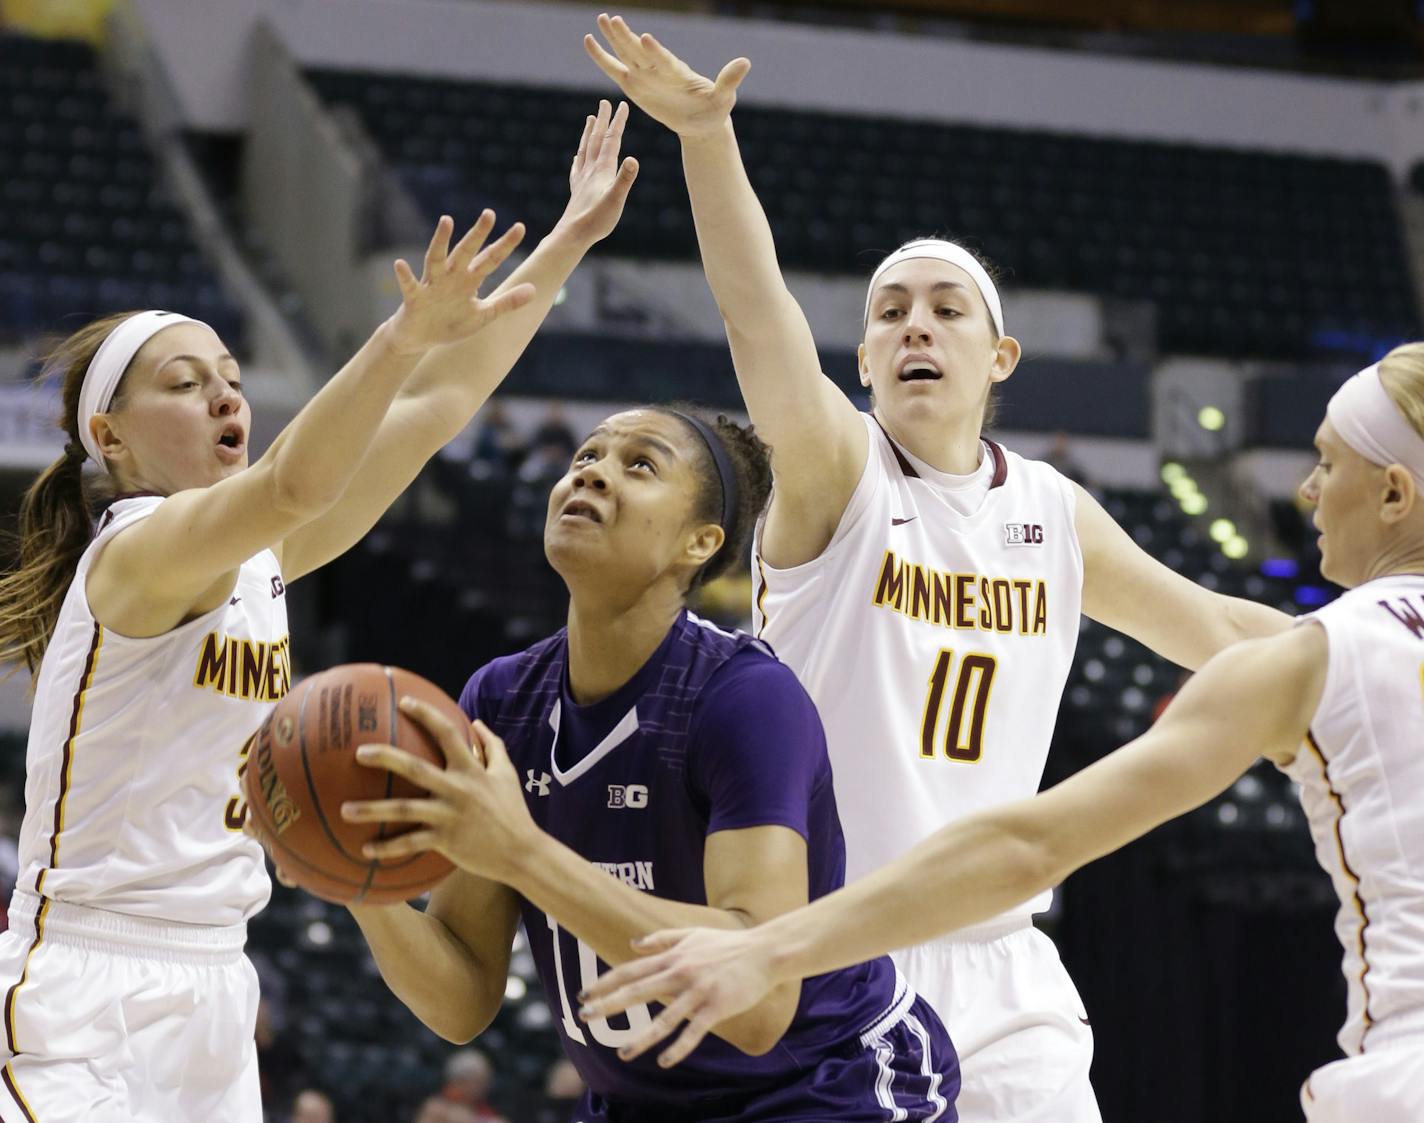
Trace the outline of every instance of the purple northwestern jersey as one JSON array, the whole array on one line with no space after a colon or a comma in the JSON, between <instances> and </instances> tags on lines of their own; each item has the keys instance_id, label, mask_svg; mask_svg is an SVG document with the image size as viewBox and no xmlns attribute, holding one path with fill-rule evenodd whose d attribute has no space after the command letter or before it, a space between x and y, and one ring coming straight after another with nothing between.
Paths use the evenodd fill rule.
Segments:
<instances>
[{"instance_id":1,"label":"purple northwestern jersey","mask_svg":"<svg viewBox=\"0 0 1424 1123\"><path fill-rule=\"evenodd\" d=\"M750 635L723 631L684 612L646 664L616 693L590 706L576 705L567 687L565 632L482 667L468 682L459 704L502 737L524 786L527 806L540 828L624 883L660 897L706 906L703 866L706 836L717 831L779 824L806 838L810 898L814 899L843 885L845 857L823 729L814 705L791 671ZM725 1103L731 1089L740 1097L782 1097L829 1055L853 1049L900 1004L932 1024L914 1068L940 1105L939 1112L869 1114L866 1118L952 1119L958 1075L952 1048L932 1012L908 994L888 956L804 981L795 1018L779 1045L755 1058L710 1035L679 1067L658 1067L655 1050L627 1063L615 1051L651 1015L646 1006L585 1024L574 1017L579 990L606 967L591 950L526 900L520 900L525 930L566 1052L586 1080L596 1102L633 1107L677 1106L680 1119L700 1114L690 1107Z\"/></svg>"}]
</instances>

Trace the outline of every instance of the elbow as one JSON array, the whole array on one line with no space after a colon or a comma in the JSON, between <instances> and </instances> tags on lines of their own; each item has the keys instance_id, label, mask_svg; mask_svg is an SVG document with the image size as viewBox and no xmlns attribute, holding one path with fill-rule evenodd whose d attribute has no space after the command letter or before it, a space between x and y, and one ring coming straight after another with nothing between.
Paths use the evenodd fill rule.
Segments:
<instances>
[{"instance_id":1,"label":"elbow","mask_svg":"<svg viewBox=\"0 0 1424 1123\"><path fill-rule=\"evenodd\" d=\"M491 1009L486 1001L452 1011L442 1012L443 1016L422 1019L428 1028L439 1037L453 1045L466 1045L485 1032L493 1021L499 1009L498 1002Z\"/></svg>"},{"instance_id":2,"label":"elbow","mask_svg":"<svg viewBox=\"0 0 1424 1123\"><path fill-rule=\"evenodd\" d=\"M306 522L322 514L336 503L342 490L321 485L290 458L279 458L272 464L268 474L268 494L273 509L298 522Z\"/></svg>"}]
</instances>

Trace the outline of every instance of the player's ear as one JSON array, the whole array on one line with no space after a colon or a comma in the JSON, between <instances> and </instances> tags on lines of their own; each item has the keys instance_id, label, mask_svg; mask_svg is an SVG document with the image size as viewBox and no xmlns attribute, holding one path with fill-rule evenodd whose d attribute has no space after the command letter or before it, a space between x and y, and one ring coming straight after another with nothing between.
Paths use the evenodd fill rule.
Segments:
<instances>
[{"instance_id":1,"label":"player's ear","mask_svg":"<svg viewBox=\"0 0 1424 1123\"><path fill-rule=\"evenodd\" d=\"M1409 471L1401 465L1396 464L1385 467L1380 517L1387 524L1394 524L1406 518L1414 508L1418 499L1418 489L1415 479Z\"/></svg>"},{"instance_id":2,"label":"player's ear","mask_svg":"<svg viewBox=\"0 0 1424 1123\"><path fill-rule=\"evenodd\" d=\"M1021 357L1022 351L1019 341L1014 337L1005 335L1000 338L995 346L995 356L990 376L991 382L997 383L1008 379L1015 369Z\"/></svg>"},{"instance_id":3,"label":"player's ear","mask_svg":"<svg viewBox=\"0 0 1424 1123\"><path fill-rule=\"evenodd\" d=\"M699 569L709 561L721 547L727 536L721 527L712 523L706 523L692 531L685 547L686 557Z\"/></svg>"}]
</instances>

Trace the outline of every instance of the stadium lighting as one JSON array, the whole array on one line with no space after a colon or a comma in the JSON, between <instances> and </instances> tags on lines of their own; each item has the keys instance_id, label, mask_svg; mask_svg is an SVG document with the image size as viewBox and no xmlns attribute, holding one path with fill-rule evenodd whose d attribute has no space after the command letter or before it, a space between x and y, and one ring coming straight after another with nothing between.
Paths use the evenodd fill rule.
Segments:
<instances>
[{"instance_id":1,"label":"stadium lighting","mask_svg":"<svg viewBox=\"0 0 1424 1123\"><path fill-rule=\"evenodd\" d=\"M1170 461L1163 464L1160 471L1162 481L1169 485L1186 476L1186 470L1183 465L1174 461Z\"/></svg>"},{"instance_id":2,"label":"stadium lighting","mask_svg":"<svg viewBox=\"0 0 1424 1123\"><path fill-rule=\"evenodd\" d=\"M1205 430L1215 432L1223 428L1225 421L1225 416L1222 410L1214 406L1205 406L1199 411L1198 418L1199 425Z\"/></svg>"},{"instance_id":3,"label":"stadium lighting","mask_svg":"<svg viewBox=\"0 0 1424 1123\"><path fill-rule=\"evenodd\" d=\"M1249 548L1247 541L1242 537L1237 535L1228 539L1222 546L1222 551L1228 558L1239 559L1246 556Z\"/></svg>"},{"instance_id":4,"label":"stadium lighting","mask_svg":"<svg viewBox=\"0 0 1424 1123\"><path fill-rule=\"evenodd\" d=\"M1187 514L1193 516L1199 515L1205 512L1208 506L1206 498L1197 490L1182 497L1178 500L1182 510Z\"/></svg>"},{"instance_id":5,"label":"stadium lighting","mask_svg":"<svg viewBox=\"0 0 1424 1123\"><path fill-rule=\"evenodd\" d=\"M553 302L554 306L562 305L568 299L568 291L566 286L559 288Z\"/></svg>"},{"instance_id":6,"label":"stadium lighting","mask_svg":"<svg viewBox=\"0 0 1424 1123\"><path fill-rule=\"evenodd\" d=\"M1211 538L1218 543L1224 543L1236 536L1236 527L1231 520L1224 518L1218 518L1212 522L1209 531Z\"/></svg>"},{"instance_id":7,"label":"stadium lighting","mask_svg":"<svg viewBox=\"0 0 1424 1123\"><path fill-rule=\"evenodd\" d=\"M1191 477L1184 475L1169 483L1169 489L1174 498L1180 500L1190 495L1197 494L1199 490L1196 483Z\"/></svg>"}]
</instances>

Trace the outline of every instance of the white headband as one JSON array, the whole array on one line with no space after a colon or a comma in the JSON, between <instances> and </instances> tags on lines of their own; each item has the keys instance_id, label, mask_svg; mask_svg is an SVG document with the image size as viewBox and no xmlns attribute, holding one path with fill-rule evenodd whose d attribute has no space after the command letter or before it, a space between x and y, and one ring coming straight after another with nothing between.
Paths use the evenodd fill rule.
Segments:
<instances>
[{"instance_id":1,"label":"white headband","mask_svg":"<svg viewBox=\"0 0 1424 1123\"><path fill-rule=\"evenodd\" d=\"M967 272L978 288L986 304L999 335L1005 335L1002 306L998 292L984 267L969 251L954 243L939 239L924 239L908 243L887 256L877 267L872 276L868 287L864 318L868 321L871 298L878 280L887 269L905 260L931 258L957 266Z\"/></svg>"},{"instance_id":2,"label":"white headband","mask_svg":"<svg viewBox=\"0 0 1424 1123\"><path fill-rule=\"evenodd\" d=\"M96 352L85 373L79 399L78 422L80 440L90 458L107 472L108 466L88 423L94 416L108 411L119 383L137 351L160 330L182 323L206 324L179 314L165 311L150 310L131 315L110 332Z\"/></svg>"},{"instance_id":3,"label":"white headband","mask_svg":"<svg viewBox=\"0 0 1424 1123\"><path fill-rule=\"evenodd\" d=\"M1332 397L1327 407L1327 416L1337 433L1352 449L1374 464L1384 466L1399 464L1406 468L1424 485L1424 439L1403 415L1383 386L1377 362L1349 379Z\"/></svg>"}]
</instances>

